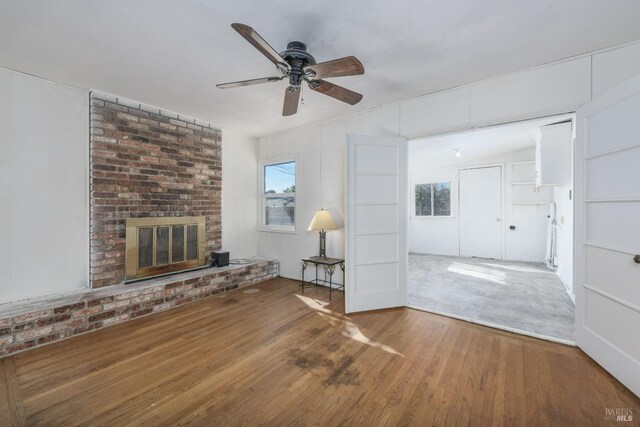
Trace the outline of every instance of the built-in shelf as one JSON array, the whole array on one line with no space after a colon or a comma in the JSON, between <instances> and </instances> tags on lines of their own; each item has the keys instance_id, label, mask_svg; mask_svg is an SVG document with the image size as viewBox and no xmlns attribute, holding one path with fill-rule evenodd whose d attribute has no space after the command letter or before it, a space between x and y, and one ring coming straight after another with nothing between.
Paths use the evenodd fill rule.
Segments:
<instances>
[{"instance_id":1,"label":"built-in shelf","mask_svg":"<svg viewBox=\"0 0 640 427\"><path fill-rule=\"evenodd\" d=\"M535 160L530 160L532 161L523 161L511 162L512 167L514 165L532 164L535 164Z\"/></svg>"},{"instance_id":2,"label":"built-in shelf","mask_svg":"<svg viewBox=\"0 0 640 427\"><path fill-rule=\"evenodd\" d=\"M571 184L572 142L572 125L570 121L565 122L543 126L539 128L536 138L536 169L535 174L537 186L557 186Z\"/></svg>"}]
</instances>

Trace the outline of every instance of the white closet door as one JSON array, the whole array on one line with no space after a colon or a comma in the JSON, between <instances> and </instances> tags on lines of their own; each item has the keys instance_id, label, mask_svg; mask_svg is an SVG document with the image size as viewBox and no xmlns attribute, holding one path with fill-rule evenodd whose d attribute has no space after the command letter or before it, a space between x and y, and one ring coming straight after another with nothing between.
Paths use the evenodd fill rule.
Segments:
<instances>
[{"instance_id":1,"label":"white closet door","mask_svg":"<svg viewBox=\"0 0 640 427\"><path fill-rule=\"evenodd\" d=\"M575 270L576 296L576 343L588 354L636 394L640 396L640 184L640 74L594 100L578 111L576 120L577 128L575 173L576 177L576 266Z\"/></svg>"},{"instance_id":2,"label":"white closet door","mask_svg":"<svg viewBox=\"0 0 640 427\"><path fill-rule=\"evenodd\" d=\"M407 235L407 153L406 140L402 138L348 135L347 148L346 195L346 263L347 275L345 308L348 313L406 305L406 279L408 264Z\"/></svg>"},{"instance_id":3,"label":"white closet door","mask_svg":"<svg viewBox=\"0 0 640 427\"><path fill-rule=\"evenodd\" d=\"M483 168L465 169L459 171L459 214L460 222L459 235L460 247L459 252L460 256L502 259L502 175L500 166Z\"/></svg>"}]
</instances>

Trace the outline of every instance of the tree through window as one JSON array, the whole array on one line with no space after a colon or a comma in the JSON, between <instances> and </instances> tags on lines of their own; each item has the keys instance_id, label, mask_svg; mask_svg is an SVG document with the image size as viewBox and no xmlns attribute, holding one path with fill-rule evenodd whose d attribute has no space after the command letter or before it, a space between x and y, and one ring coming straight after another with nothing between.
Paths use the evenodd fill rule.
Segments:
<instances>
[{"instance_id":1,"label":"tree through window","mask_svg":"<svg viewBox=\"0 0 640 427\"><path fill-rule=\"evenodd\" d=\"M415 216L451 216L451 181L446 182L415 184Z\"/></svg>"}]
</instances>

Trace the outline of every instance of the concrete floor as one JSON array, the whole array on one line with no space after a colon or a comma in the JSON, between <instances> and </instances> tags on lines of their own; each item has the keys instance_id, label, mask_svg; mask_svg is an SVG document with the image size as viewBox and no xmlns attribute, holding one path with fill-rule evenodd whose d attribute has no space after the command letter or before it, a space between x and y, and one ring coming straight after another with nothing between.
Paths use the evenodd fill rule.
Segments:
<instances>
[{"instance_id":1,"label":"concrete floor","mask_svg":"<svg viewBox=\"0 0 640 427\"><path fill-rule=\"evenodd\" d=\"M417 307L442 314L447 314L467 320L533 335L538 335L570 343L574 343L574 305L559 277L542 263L517 262L488 259L409 254L409 281L408 304Z\"/></svg>"}]
</instances>

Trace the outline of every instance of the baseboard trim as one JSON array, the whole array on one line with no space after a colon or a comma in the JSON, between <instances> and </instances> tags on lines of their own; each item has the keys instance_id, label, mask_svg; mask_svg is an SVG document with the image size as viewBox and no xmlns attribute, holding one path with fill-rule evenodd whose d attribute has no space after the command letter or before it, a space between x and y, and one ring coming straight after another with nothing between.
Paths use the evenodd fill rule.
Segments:
<instances>
[{"instance_id":1,"label":"baseboard trim","mask_svg":"<svg viewBox=\"0 0 640 427\"><path fill-rule=\"evenodd\" d=\"M556 270L556 274L565 287L565 290L573 302L574 306L575 304L575 294L572 292L573 284L569 285L562 275Z\"/></svg>"},{"instance_id":2,"label":"baseboard trim","mask_svg":"<svg viewBox=\"0 0 640 427\"><path fill-rule=\"evenodd\" d=\"M486 322L461 316L435 310L431 310L416 306L407 304L406 307L417 310L465 321L467 322L489 327L535 338L553 342L569 346L576 347L576 343L572 341L537 333L509 327L502 325L495 324L490 322Z\"/></svg>"}]
</instances>

